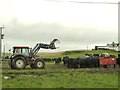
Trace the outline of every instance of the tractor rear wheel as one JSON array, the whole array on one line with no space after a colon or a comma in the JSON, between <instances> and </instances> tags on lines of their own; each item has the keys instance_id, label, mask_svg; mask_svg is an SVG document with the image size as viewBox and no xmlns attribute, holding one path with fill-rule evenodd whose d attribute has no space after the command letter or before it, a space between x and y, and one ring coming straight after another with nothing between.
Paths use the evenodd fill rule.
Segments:
<instances>
[{"instance_id":1,"label":"tractor rear wheel","mask_svg":"<svg viewBox=\"0 0 120 90\"><path fill-rule=\"evenodd\" d=\"M26 62L25 58L20 56L15 56L17 57L13 58L13 63L12 61L13 66L17 69L24 69L26 66Z\"/></svg>"},{"instance_id":2,"label":"tractor rear wheel","mask_svg":"<svg viewBox=\"0 0 120 90\"><path fill-rule=\"evenodd\" d=\"M43 69L45 66L45 62L41 59L37 59L34 64L36 69Z\"/></svg>"},{"instance_id":3,"label":"tractor rear wheel","mask_svg":"<svg viewBox=\"0 0 120 90\"><path fill-rule=\"evenodd\" d=\"M11 60L8 60L9 67L12 69L16 69L15 68L12 63L14 61L10 59Z\"/></svg>"}]
</instances>

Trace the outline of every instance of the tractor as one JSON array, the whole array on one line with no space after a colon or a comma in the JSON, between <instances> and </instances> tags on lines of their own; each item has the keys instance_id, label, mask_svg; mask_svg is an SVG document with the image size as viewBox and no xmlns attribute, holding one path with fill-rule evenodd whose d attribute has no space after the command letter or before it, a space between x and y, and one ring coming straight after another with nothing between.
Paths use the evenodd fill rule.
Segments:
<instances>
[{"instance_id":1,"label":"tractor","mask_svg":"<svg viewBox=\"0 0 120 90\"><path fill-rule=\"evenodd\" d=\"M37 54L40 49L40 48L49 49L56 49L57 47L55 45L56 41L60 41L58 39L54 39L54 40L49 43L51 44L37 43L33 49L26 46L14 46L13 49L13 53L9 58L8 63L9 61L9 65L11 69L26 69L24 68L28 65L30 65L31 68L37 69L41 69L45 68L45 62L42 58L38 57L37 58Z\"/></svg>"}]
</instances>

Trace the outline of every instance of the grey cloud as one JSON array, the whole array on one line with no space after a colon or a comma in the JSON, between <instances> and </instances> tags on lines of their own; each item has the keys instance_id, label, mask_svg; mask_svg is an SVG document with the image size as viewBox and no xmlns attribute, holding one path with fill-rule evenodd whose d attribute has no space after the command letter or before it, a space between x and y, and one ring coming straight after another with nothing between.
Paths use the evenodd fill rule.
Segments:
<instances>
[{"instance_id":1,"label":"grey cloud","mask_svg":"<svg viewBox=\"0 0 120 90\"><path fill-rule=\"evenodd\" d=\"M112 30L106 31L106 30L102 32L96 28L82 27L78 28L72 27L74 28L70 28L60 25L62 24L56 23L43 23L41 22L33 24L25 24L21 23L15 19L15 21L13 18L13 20L5 25L6 27L4 31L5 35L5 38L6 42L16 42L14 43L9 44L12 45L16 43L16 44L21 42L21 44L26 44L32 46L37 42L48 42L54 38L58 38L62 44L63 45L62 48L64 48L64 45L69 46L68 48L73 48L79 45L87 45L92 44L103 43L107 44L109 42L117 41L118 34L117 30Z\"/></svg>"}]
</instances>

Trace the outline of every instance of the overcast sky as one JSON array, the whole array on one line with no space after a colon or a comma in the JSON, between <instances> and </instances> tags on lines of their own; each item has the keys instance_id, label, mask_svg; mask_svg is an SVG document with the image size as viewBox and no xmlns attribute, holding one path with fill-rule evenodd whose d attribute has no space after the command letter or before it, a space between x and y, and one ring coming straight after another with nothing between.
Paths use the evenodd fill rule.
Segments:
<instances>
[{"instance_id":1,"label":"overcast sky","mask_svg":"<svg viewBox=\"0 0 120 90\"><path fill-rule=\"evenodd\" d=\"M37 42L49 43L52 39L57 38L59 39L61 43L59 49L52 51L57 51L81 49L87 49L88 45L88 49L92 49L96 45L106 45L107 43L118 42L118 5L116 4L96 4L80 3L66 2L72 0L56 0L58 1L65 1L63 2L54 2L55 0L0 0L0 25L5 25L4 32L5 36L4 37L4 43L6 47L7 50L17 45L21 45L33 47ZM113 2L118 3L118 0L77 0L75 1L90 2L90 1L97 2ZM41 50L44 51L51 51L49 50Z\"/></svg>"}]
</instances>

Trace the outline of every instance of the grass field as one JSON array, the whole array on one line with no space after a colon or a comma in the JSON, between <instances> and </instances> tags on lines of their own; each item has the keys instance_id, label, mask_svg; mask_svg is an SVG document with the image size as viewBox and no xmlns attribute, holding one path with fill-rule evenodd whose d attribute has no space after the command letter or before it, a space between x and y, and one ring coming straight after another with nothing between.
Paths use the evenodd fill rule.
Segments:
<instances>
[{"instance_id":1,"label":"grass field","mask_svg":"<svg viewBox=\"0 0 120 90\"><path fill-rule=\"evenodd\" d=\"M118 54L119 53L120 53L120 52L117 52L112 50L92 50L84 51L75 50L71 51L60 52L54 53L39 53L38 55L42 57L50 58L54 58L67 56L72 57L80 57L85 55L86 54L92 54L97 53L98 54L105 53L109 53L109 54L117 56Z\"/></svg>"},{"instance_id":2,"label":"grass field","mask_svg":"<svg viewBox=\"0 0 120 90\"><path fill-rule=\"evenodd\" d=\"M46 66L45 69L40 69L42 70L36 69L31 69L28 65L27 68L24 70L11 70L8 66L7 61L3 61L2 66L3 66L2 73L2 87L5 88L118 88L118 74L119 68L87 68L73 69L69 69L65 67L62 63L60 64L54 64L54 62L46 62ZM81 52L79 51L75 52L75 51L66 52L58 53L40 54L42 57L47 57L51 58L68 56L71 57L75 57L82 56L87 53L104 53L108 52L109 53L117 56L118 52L110 51L106 51L101 50L97 51L85 51ZM7 80L6 78L7 76Z\"/></svg>"}]
</instances>

